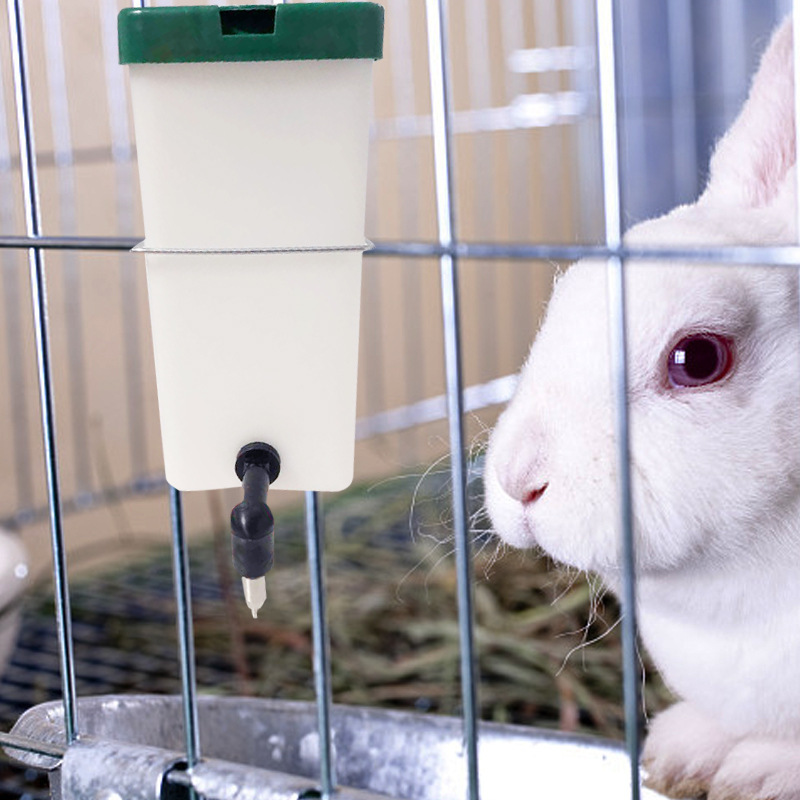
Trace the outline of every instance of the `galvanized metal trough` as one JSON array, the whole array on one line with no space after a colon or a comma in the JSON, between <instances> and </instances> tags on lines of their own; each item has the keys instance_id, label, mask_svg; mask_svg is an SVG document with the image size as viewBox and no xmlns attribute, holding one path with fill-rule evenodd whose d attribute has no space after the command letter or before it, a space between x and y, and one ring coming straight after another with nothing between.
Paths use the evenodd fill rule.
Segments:
<instances>
[{"instance_id":1,"label":"galvanized metal trough","mask_svg":"<svg viewBox=\"0 0 800 800\"><path fill-rule=\"evenodd\" d=\"M209 800L302 800L321 796L316 782L319 771L319 743L315 704L245 698L199 697L202 762L187 773L181 750L184 739L181 699L173 696L113 695L82 698L79 702L80 737L59 759L7 749L8 753L25 764L49 770L54 800L170 800L188 796L188 786ZM337 800L464 800L467 784L460 719L404 712L334 706L332 720L338 786ZM480 728L479 753L481 800L505 800L509 797L614 800L630 795L630 768L622 746L604 740L524 727L483 723ZM30 709L19 720L11 733L47 745L64 743L63 706L59 703L48 703ZM660 796L645 789L642 796L652 800Z\"/></svg>"}]
</instances>

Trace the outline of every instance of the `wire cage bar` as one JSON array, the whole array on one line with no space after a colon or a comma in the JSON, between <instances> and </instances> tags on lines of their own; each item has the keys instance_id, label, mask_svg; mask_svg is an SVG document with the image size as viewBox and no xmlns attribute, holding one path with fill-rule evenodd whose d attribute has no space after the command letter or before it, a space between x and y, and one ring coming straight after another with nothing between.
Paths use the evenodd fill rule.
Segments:
<instances>
[{"instance_id":1,"label":"wire cage bar","mask_svg":"<svg viewBox=\"0 0 800 800\"><path fill-rule=\"evenodd\" d=\"M639 734L640 716L637 672L635 565L630 455L630 428L629 424L625 274L625 259L618 256L608 258L608 280L613 397L616 411L615 424L620 500L619 516L623 572L622 607L623 671L626 738L631 767L631 798L636 800L640 797L639 755L640 747ZM597 7L600 119L602 170L606 244L615 248L622 244L622 212L621 179L619 164L620 138L617 116L617 70L615 56L619 47L616 34L615 5L612 0L598 0Z\"/></svg>"},{"instance_id":2,"label":"wire cage bar","mask_svg":"<svg viewBox=\"0 0 800 800\"><path fill-rule=\"evenodd\" d=\"M372 420L362 421L361 430L398 431L420 419L448 419L453 520L456 542L463 720L468 798L480 800L478 674L473 627L472 560L467 503L464 420L466 410L507 400L515 387L512 375L482 386L466 387L461 363L459 262L478 261L487 272L498 261L573 260L588 257L607 261L616 417L615 422L620 493L619 521L623 553L623 665L625 716L632 800L640 798L639 754L641 718L636 641L634 527L631 491L625 309L625 263L631 259L647 261L700 261L712 264L762 264L785 268L800 265L800 245L762 247L642 248L625 246L622 236L622 181L618 67L620 3L613 0L595 1L604 225L602 245L524 244L465 241L457 235L452 137L459 118L452 108L447 0L425 0L437 217L436 241L378 241L366 256L439 261L446 373L446 394ZM67 744L74 742L79 732L67 565L64 541L50 355L44 251L130 251L140 240L132 236L77 236L68 224L66 234L51 237L42 233L37 196L37 165L27 72L22 0L7 0L26 219L26 236L0 235L0 249L27 251L29 257L45 452L65 725ZM337 779L332 729L330 658L325 595L322 507L316 493L306 494L306 526L312 597L315 691L320 741L320 788L325 799L334 795ZM179 491L169 489L179 636L187 774L177 773L173 780L192 789L191 770L201 759L188 561ZM117 85L114 160L120 173L128 172L133 154ZM63 756L63 749L3 734L0 740L7 747L50 756ZM144 419L136 417L141 389L133 382L127 389L132 441L143 442ZM125 322L126 358L132 372L140 372L135 316ZM103 501L104 494L93 490L85 465L78 465L79 489L87 504ZM146 459L135 442L130 451L134 474L142 475ZM135 292L130 281L130 265L121 254L118 265L127 292ZM78 385L82 383L78 343L71 355ZM795 81L798 144L800 141L800 80ZM673 7L681 26L688 24L684 2ZM471 4L472 25L480 27L482 5ZM693 75L683 71L675 81L690 88ZM800 0L792 0L795 27L800 23ZM474 95L485 102L486 87L472 85ZM800 48L795 50L795 74L800 79ZM505 25L505 35L511 37L513 8ZM69 177L63 177L65 202L70 197ZM158 476L149 483L150 488L164 487ZM73 163L61 161L66 175ZM142 491L141 479L131 491ZM144 8L144 0L134 0L134 5ZM394 78L402 89L402 75ZM69 150L68 139L59 148Z\"/></svg>"},{"instance_id":3,"label":"wire cage bar","mask_svg":"<svg viewBox=\"0 0 800 800\"><path fill-rule=\"evenodd\" d=\"M330 642L325 597L323 525L321 501L318 492L306 492L305 499L306 530L312 612L313 646L313 666L320 751L320 783L323 798L327 799L333 795L336 785L331 716L332 690L331 685Z\"/></svg>"},{"instance_id":4,"label":"wire cage bar","mask_svg":"<svg viewBox=\"0 0 800 800\"><path fill-rule=\"evenodd\" d=\"M460 313L457 257L447 253L440 256L442 309L444 326L446 389L452 487L453 526L456 543L458 608L459 620L464 740L467 757L468 783L468 797L473 800L479 799L477 669L473 617L472 561L467 508L467 479L465 459L462 361L460 335ZM456 240L456 226L451 134L452 116L447 29L447 0L428 0L426 8L433 131L435 182L439 242L451 247Z\"/></svg>"},{"instance_id":5,"label":"wire cage bar","mask_svg":"<svg viewBox=\"0 0 800 800\"><path fill-rule=\"evenodd\" d=\"M188 550L184 529L181 492L170 486L170 513L173 542L173 563L181 673L182 700L187 767L191 770L201 759L197 702L197 682L195 664L194 642Z\"/></svg>"},{"instance_id":6,"label":"wire cage bar","mask_svg":"<svg viewBox=\"0 0 800 800\"><path fill-rule=\"evenodd\" d=\"M41 415L48 491L56 605L56 612L62 680L66 739L71 744L78 736L77 703L68 578L61 506L57 442L50 357L50 336L48 323L47 292L43 256L38 248L32 247L28 250L39 380ZM21 0L8 0L8 15L12 44L12 57L26 227L28 236L37 237L41 232L33 122L28 82L23 11Z\"/></svg>"}]
</instances>

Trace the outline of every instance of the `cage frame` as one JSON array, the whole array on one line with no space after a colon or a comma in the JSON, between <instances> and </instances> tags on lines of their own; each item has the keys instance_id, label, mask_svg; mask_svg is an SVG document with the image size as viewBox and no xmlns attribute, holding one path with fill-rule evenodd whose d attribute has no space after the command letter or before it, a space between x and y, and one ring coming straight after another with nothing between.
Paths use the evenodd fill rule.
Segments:
<instances>
[{"instance_id":1,"label":"cage frame","mask_svg":"<svg viewBox=\"0 0 800 800\"><path fill-rule=\"evenodd\" d=\"M463 260L530 260L596 258L607 264L616 420L617 462L621 494L618 516L623 548L623 668L627 750L630 758L632 800L640 798L639 752L641 712L638 699L635 598L635 568L627 390L627 334L625 316L625 266L628 259L688 261L698 259L717 264L757 264L783 267L800 265L800 245L673 248L628 248L623 242L618 94L619 0L595 0L603 203L605 223L602 245L496 244L464 241L458 238L453 186L451 80L447 33L447 0L426 0L438 235L436 242L376 242L368 257L436 258L439 262L445 339L446 399L453 487L452 500L456 538L464 736L467 759L469 800L479 800L477 680L472 607L471 553L466 505L463 416L465 412L465 391L461 365L459 290L459 263ZM49 251L130 250L141 240L131 237L46 236L41 232L34 127L31 109L22 0L7 0L26 230L24 236L0 236L0 247L27 251L29 261L50 522L66 742L64 749L2 732L0 744L18 751L57 757L77 740L80 732L71 627L67 561L64 540L50 353L44 252ZM331 710L330 660L325 606L321 508L317 493L306 493L306 526L311 572L315 686L321 750L320 784L323 798L332 796L336 786L330 722ZM170 487L170 519L177 608L187 772L169 773L177 784L191 788L191 769L202 759L199 740L187 544L184 535L180 492ZM796 144L800 153L800 48L794 48ZM800 0L792 0L794 30L800 30ZM133 6L144 7L147 0L133 0Z\"/></svg>"}]
</instances>

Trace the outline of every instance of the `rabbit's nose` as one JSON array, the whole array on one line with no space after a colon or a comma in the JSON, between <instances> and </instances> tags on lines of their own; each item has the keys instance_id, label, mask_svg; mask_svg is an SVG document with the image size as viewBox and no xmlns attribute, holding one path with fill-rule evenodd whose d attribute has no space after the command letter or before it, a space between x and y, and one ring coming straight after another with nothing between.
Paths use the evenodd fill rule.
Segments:
<instances>
[{"instance_id":1,"label":"rabbit's nose","mask_svg":"<svg viewBox=\"0 0 800 800\"><path fill-rule=\"evenodd\" d=\"M509 476L499 478L501 485L507 494L513 499L525 506L531 505L537 501L543 496L549 485L548 481L538 481L531 479L521 479L515 480Z\"/></svg>"},{"instance_id":2,"label":"rabbit's nose","mask_svg":"<svg viewBox=\"0 0 800 800\"><path fill-rule=\"evenodd\" d=\"M545 492L548 487L548 482L544 482L543 484L527 491L520 500L525 505L530 505L536 502Z\"/></svg>"},{"instance_id":3,"label":"rabbit's nose","mask_svg":"<svg viewBox=\"0 0 800 800\"><path fill-rule=\"evenodd\" d=\"M536 467L530 463L528 459L516 454L509 461L497 465L496 475L499 483L508 496L524 505L530 505L542 497L548 487L548 482L538 479L536 475Z\"/></svg>"}]
</instances>

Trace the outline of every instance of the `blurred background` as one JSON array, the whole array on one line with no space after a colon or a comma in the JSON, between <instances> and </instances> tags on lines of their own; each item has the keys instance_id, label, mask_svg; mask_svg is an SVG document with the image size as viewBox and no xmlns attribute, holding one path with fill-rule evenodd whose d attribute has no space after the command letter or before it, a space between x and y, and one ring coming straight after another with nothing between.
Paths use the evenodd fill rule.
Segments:
<instances>
[{"instance_id":1,"label":"blurred background","mask_svg":"<svg viewBox=\"0 0 800 800\"><path fill-rule=\"evenodd\" d=\"M324 498L337 700L457 712L457 662L448 502L447 445L438 265L435 259L366 256L362 300L356 479L349 492ZM168 518L142 256L119 252L46 252L58 433L82 693L117 690L174 691L178 686L172 625ZM594 5L590 0L449 0L458 239L491 244L599 242L602 230ZM480 512L480 452L497 412L531 343L559 264L495 259L460 263L465 378L468 387L479 626L484 717L618 733L616 653L594 646L570 652L613 628L613 611L586 585L526 554L505 553L491 540ZM735 116L772 27L791 7L787 0L620 0L623 201L626 226L694 198L703 187L711 147ZM25 0L44 234L134 237L142 233L134 141L124 69L116 63L116 0ZM28 704L58 696L44 471L26 252L0 250L0 525L21 539L29 554L29 591L3 618L21 632L0 685L0 721L6 728ZM195 493L184 497L193 550L202 690L311 697L311 670L300 495L275 491L277 564L262 621L249 621L228 567L226 519L237 492ZM436 225L424 0L383 0L386 12L385 58L376 65L366 236L377 242L435 241ZM0 15L0 235L25 233L7 17ZM667 695L654 684L653 706Z\"/></svg>"}]
</instances>

